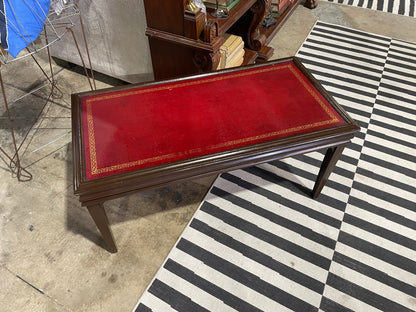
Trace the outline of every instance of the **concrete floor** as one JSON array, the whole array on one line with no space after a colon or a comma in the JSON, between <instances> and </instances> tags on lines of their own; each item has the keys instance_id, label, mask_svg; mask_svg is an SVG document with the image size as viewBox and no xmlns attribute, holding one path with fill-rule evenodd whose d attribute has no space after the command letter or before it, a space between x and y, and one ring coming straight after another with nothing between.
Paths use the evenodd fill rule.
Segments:
<instances>
[{"instance_id":1,"label":"concrete floor","mask_svg":"<svg viewBox=\"0 0 416 312\"><path fill-rule=\"evenodd\" d=\"M50 86L9 105L15 120L17 142L22 142L21 155L23 164L34 177L30 182L18 182L8 170L5 157L0 155L0 308L3 312L14 311L131 311L203 198L215 177L182 183L107 202L106 208L119 249L119 253L111 254L102 248L102 241L86 209L80 206L77 197L73 195L71 148L70 93L88 90L88 82L82 74L55 65L54 69L58 86L63 94L56 94L48 100ZM299 6L271 43L275 50L274 59L294 55L317 20L333 23L416 43L416 19L403 17L367 10L320 2L318 8L312 11ZM42 74L37 70L31 58L2 66L2 73L9 100L18 98L43 82ZM4 105L0 106L0 146L7 151L11 151L10 139ZM112 86L122 82L106 77L97 77L97 88ZM43 64L48 59L40 52L37 56Z\"/></svg>"}]
</instances>

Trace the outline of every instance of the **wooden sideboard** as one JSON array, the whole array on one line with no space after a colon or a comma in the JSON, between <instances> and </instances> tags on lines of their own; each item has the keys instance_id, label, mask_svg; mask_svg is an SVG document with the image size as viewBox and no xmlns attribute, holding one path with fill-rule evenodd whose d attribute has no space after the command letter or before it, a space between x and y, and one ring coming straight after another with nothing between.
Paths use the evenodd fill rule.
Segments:
<instances>
[{"instance_id":1,"label":"wooden sideboard","mask_svg":"<svg viewBox=\"0 0 416 312\"><path fill-rule=\"evenodd\" d=\"M187 9L187 0L144 0L147 23L146 34L149 40L154 76L156 80L212 71L216 69L220 60L220 48L224 41L224 34L227 32L242 36L245 43L245 50L244 65L253 63L258 59L267 60L273 55L273 49L267 45L301 0L292 0L288 6L280 14L275 25L266 29L261 26L271 7L272 0L240 0L229 12L229 17L225 19L214 18L210 15L211 9L207 9L207 16L200 11L195 13ZM305 6L312 8L316 7L316 0L306 0Z\"/></svg>"}]
</instances>

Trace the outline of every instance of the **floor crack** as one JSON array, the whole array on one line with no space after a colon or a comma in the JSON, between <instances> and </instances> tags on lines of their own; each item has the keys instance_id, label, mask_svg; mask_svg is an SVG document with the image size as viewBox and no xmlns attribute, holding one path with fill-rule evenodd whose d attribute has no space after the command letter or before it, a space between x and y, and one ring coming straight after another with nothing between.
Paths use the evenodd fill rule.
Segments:
<instances>
[{"instance_id":1,"label":"floor crack","mask_svg":"<svg viewBox=\"0 0 416 312\"><path fill-rule=\"evenodd\" d=\"M0 268L2 268L17 278L21 281L35 290L39 293L45 296L59 306L65 309L65 311L69 312L73 312L73 310L61 303L56 299L52 297L46 293L41 289L37 287L14 272L8 268L5 264L0 264Z\"/></svg>"}]
</instances>

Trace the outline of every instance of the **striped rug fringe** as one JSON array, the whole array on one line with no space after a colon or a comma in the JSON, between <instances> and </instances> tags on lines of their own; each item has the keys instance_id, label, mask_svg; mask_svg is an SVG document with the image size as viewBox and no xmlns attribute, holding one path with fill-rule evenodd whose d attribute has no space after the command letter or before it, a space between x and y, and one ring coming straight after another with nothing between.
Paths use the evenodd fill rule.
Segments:
<instances>
[{"instance_id":1,"label":"striped rug fringe","mask_svg":"<svg viewBox=\"0 0 416 312\"><path fill-rule=\"evenodd\" d=\"M340 4L353 6L357 7L370 9L384 12L396 14L405 16L416 17L415 0L327 0L327 1Z\"/></svg>"},{"instance_id":2,"label":"striped rug fringe","mask_svg":"<svg viewBox=\"0 0 416 312\"><path fill-rule=\"evenodd\" d=\"M251 311L337 311L416 311L416 64L416 45L335 25L318 22L296 55L302 62L361 126L361 131L347 147L318 200L311 199L307 191L311 189L324 154L316 152L222 174L215 182L212 188L133 311Z\"/></svg>"}]
</instances>

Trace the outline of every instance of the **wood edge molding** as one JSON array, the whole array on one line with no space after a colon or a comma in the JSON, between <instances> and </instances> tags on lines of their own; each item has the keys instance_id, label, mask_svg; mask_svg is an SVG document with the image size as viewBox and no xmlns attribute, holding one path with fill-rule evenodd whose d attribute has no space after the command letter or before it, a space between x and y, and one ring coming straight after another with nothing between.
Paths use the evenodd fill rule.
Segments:
<instances>
[{"instance_id":1,"label":"wood edge molding","mask_svg":"<svg viewBox=\"0 0 416 312\"><path fill-rule=\"evenodd\" d=\"M153 39L155 38L159 40L167 41L174 44L180 45L187 46L191 48L196 48L213 52L216 52L220 47L224 40L222 37L218 37L212 40L212 42L206 42L199 40L192 39L172 33L166 32L151 28L147 28L145 33L148 37Z\"/></svg>"}]
</instances>

